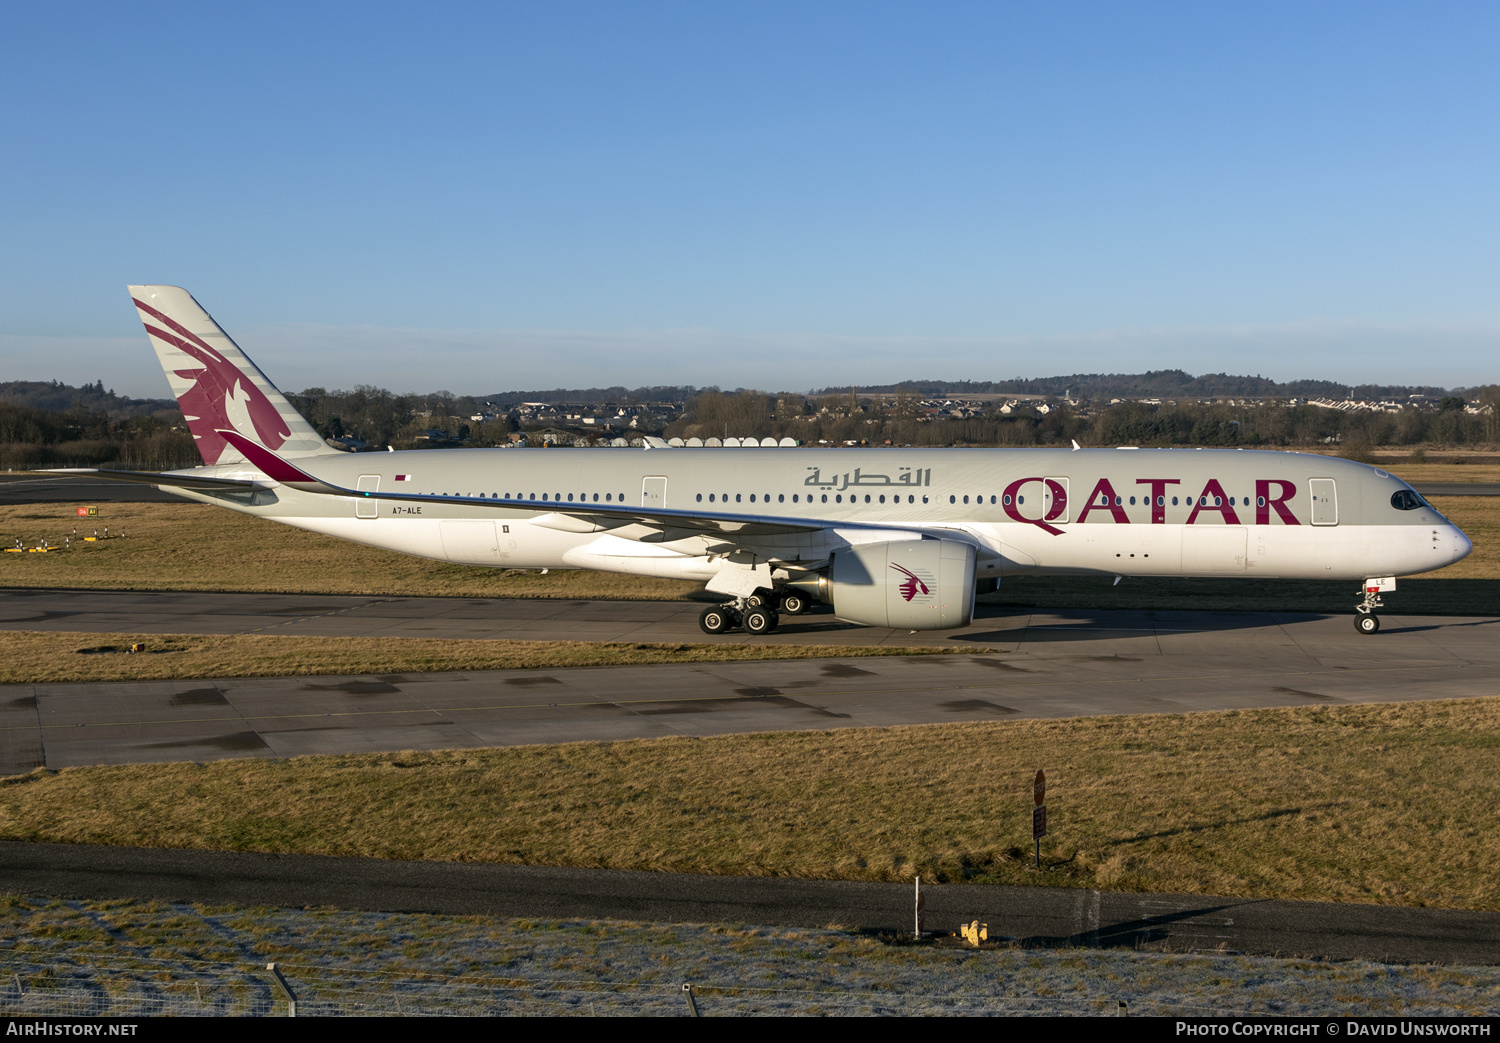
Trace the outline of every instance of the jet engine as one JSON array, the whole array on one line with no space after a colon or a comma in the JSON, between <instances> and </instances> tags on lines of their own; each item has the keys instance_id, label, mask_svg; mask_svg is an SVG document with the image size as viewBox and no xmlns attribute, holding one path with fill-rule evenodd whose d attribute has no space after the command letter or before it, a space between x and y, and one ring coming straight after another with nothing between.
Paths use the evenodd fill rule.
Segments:
<instances>
[{"instance_id":1,"label":"jet engine","mask_svg":"<svg viewBox=\"0 0 1500 1043\"><path fill-rule=\"evenodd\" d=\"M858 545L833 552L821 593L839 618L856 624L912 630L939 630L967 626L972 619L975 590L976 548L968 543L944 539L922 539Z\"/></svg>"}]
</instances>

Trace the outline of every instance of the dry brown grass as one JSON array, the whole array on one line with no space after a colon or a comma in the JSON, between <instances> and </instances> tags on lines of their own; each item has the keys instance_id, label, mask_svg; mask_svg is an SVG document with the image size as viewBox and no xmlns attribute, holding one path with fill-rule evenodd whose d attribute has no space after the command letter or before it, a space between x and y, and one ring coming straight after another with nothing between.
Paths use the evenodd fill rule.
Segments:
<instances>
[{"instance_id":1,"label":"dry brown grass","mask_svg":"<svg viewBox=\"0 0 1500 1043\"><path fill-rule=\"evenodd\" d=\"M702 584L579 571L521 572L448 564L367 547L207 505L185 504L100 504L98 519L79 519L72 504L36 504L0 508L0 545L11 547L18 536L30 547L43 536L56 545L77 526L81 536L108 525L111 535L124 529L128 538L78 544L66 553L0 554L0 586L151 590L222 590L289 593L670 600L688 595Z\"/></svg>"},{"instance_id":2,"label":"dry brown grass","mask_svg":"<svg viewBox=\"0 0 1500 1043\"><path fill-rule=\"evenodd\" d=\"M0 684L393 673L575 667L899 655L996 653L994 649L911 648L820 645L613 643L250 635L223 636L12 631L0 633ZM145 654L128 654L123 651L138 642L147 645Z\"/></svg>"},{"instance_id":3,"label":"dry brown grass","mask_svg":"<svg viewBox=\"0 0 1500 1043\"><path fill-rule=\"evenodd\" d=\"M1492 909L1500 908L1500 791L1500 700L970 724L544 746L489 750L69 769L15 777L0 785L0 838L23 840L847 879L975 881ZM1030 784L1035 769L1046 768L1052 836L1043 843L1044 870L1031 869Z\"/></svg>"},{"instance_id":4,"label":"dry brown grass","mask_svg":"<svg viewBox=\"0 0 1500 1043\"><path fill-rule=\"evenodd\" d=\"M1403 461L1395 461L1378 465L1411 484L1432 483L1500 483L1500 464L1490 463L1480 463L1457 465L1446 463L1429 463L1415 464Z\"/></svg>"}]
</instances>

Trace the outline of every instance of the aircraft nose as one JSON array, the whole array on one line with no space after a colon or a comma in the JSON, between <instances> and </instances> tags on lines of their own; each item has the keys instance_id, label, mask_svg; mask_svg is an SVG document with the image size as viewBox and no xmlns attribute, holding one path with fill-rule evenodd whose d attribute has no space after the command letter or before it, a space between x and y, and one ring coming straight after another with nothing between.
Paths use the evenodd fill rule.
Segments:
<instances>
[{"instance_id":1,"label":"aircraft nose","mask_svg":"<svg viewBox=\"0 0 1500 1043\"><path fill-rule=\"evenodd\" d=\"M1457 526L1451 526L1453 546L1450 563L1456 562L1467 556L1472 551L1472 542Z\"/></svg>"}]
</instances>

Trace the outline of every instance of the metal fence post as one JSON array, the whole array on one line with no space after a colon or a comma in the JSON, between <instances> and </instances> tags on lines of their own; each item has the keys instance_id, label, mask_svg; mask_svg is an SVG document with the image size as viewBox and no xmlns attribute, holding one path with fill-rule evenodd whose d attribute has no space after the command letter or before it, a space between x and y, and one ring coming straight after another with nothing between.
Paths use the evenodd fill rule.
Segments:
<instances>
[{"instance_id":1,"label":"metal fence post","mask_svg":"<svg viewBox=\"0 0 1500 1043\"><path fill-rule=\"evenodd\" d=\"M268 963L266 969L272 973L279 990L284 996L288 1003L288 1017L297 1017L297 1000L288 983L275 963Z\"/></svg>"}]
</instances>

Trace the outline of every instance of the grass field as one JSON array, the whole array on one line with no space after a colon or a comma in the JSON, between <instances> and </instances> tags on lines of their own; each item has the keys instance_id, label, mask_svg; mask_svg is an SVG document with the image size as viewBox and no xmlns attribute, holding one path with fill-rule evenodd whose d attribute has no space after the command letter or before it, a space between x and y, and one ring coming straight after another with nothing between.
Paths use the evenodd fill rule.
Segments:
<instances>
[{"instance_id":1,"label":"grass field","mask_svg":"<svg viewBox=\"0 0 1500 1043\"><path fill-rule=\"evenodd\" d=\"M1500 975L1496 968L1249 956L1233 952L1140 952L1121 946L1094 949L1006 946L975 953L849 929L690 924L221 906L130 900L61 901L0 895L8 939L0 1013L11 1019L70 1013L138 1020L143 1017L276 1015L286 1010L260 970L273 960L298 994L298 1016L683 1016L682 982L691 981L702 1016L1114 1016L1124 995L1132 1017L1202 1017L1209 1014L1274 1017L1482 1017L1493 1013ZM931 927L945 933L956 925L930 919Z\"/></svg>"},{"instance_id":2,"label":"grass field","mask_svg":"<svg viewBox=\"0 0 1500 1043\"><path fill-rule=\"evenodd\" d=\"M220 636L102 633L0 631L0 684L26 684L191 678L260 677L582 667L761 660L996 653L990 648L891 647L818 645L595 643L582 642L241 635ZM137 642L146 644L145 654L123 654Z\"/></svg>"},{"instance_id":3,"label":"grass field","mask_svg":"<svg viewBox=\"0 0 1500 1043\"><path fill-rule=\"evenodd\" d=\"M953 725L539 746L485 750L42 770L0 781L0 839L828 878L1026 883L1111 889L1500 909L1500 700L1463 701ZM1031 865L1031 778L1038 767L1047 770L1050 826L1040 871Z\"/></svg>"},{"instance_id":4,"label":"grass field","mask_svg":"<svg viewBox=\"0 0 1500 1043\"><path fill-rule=\"evenodd\" d=\"M988 947L982 954L835 927L799 928L302 909L230 907L126 900L62 901L0 896L9 944L3 972L12 988L0 994L0 1012L13 1019L70 1013L135 1020L171 1016L268 1016L286 1010L260 969L273 960L297 992L299 1016L683 1016L682 981L693 982L695 1002L704 1016L1114 1016L1124 995L1132 1017L1206 1017L1492 1017L1500 976L1496 968L1254 956L1233 952L1174 953L1111 948ZM944 933L957 925L937 921L931 926Z\"/></svg>"},{"instance_id":5,"label":"grass field","mask_svg":"<svg viewBox=\"0 0 1500 1043\"><path fill-rule=\"evenodd\" d=\"M0 545L13 547L16 537L31 547L42 537L57 545L77 526L81 537L108 525L111 537L123 530L127 538L74 545L72 551L43 554L0 554L0 586L152 590L223 590L297 593L662 600L685 597L701 584L578 571L524 572L448 564L367 547L207 505L184 504L101 504L98 519L79 519L72 504L23 505L0 508Z\"/></svg>"},{"instance_id":6,"label":"grass field","mask_svg":"<svg viewBox=\"0 0 1500 1043\"><path fill-rule=\"evenodd\" d=\"M1486 462L1455 465L1450 463L1425 463L1415 464L1399 460L1376 465L1386 469L1411 484L1432 483L1500 483L1500 464Z\"/></svg>"}]
</instances>

